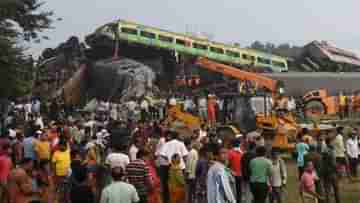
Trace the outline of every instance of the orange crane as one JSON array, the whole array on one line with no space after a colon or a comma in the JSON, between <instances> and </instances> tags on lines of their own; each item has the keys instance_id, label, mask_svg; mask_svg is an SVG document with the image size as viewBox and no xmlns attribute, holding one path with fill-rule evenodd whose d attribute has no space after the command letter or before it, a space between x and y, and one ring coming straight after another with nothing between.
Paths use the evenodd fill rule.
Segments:
<instances>
[{"instance_id":1,"label":"orange crane","mask_svg":"<svg viewBox=\"0 0 360 203\"><path fill-rule=\"evenodd\" d=\"M234 78L241 81L250 81L255 82L257 86L265 89L272 93L272 95L276 102L278 98L277 96L282 85L280 82L259 74L246 71L238 69L238 68L223 64L210 60L206 58L197 58L194 64L195 64L210 71L220 73L226 76ZM279 114L278 113L269 115L264 114L260 114L256 115L257 126L264 129L272 129L274 133L273 146L285 149L293 148L294 146L289 143L289 136L293 137L297 134L298 130L298 126L295 120L291 114L286 114L283 112Z\"/></svg>"},{"instance_id":2,"label":"orange crane","mask_svg":"<svg viewBox=\"0 0 360 203\"><path fill-rule=\"evenodd\" d=\"M197 59L196 58L195 64L200 66L201 67L214 72L220 73L227 76L232 77L241 81L251 81L255 82L258 87L262 87L273 93L274 93L278 92L280 85L278 81L258 74L241 70L235 67L223 64L210 60L206 58L201 57Z\"/></svg>"}]
</instances>

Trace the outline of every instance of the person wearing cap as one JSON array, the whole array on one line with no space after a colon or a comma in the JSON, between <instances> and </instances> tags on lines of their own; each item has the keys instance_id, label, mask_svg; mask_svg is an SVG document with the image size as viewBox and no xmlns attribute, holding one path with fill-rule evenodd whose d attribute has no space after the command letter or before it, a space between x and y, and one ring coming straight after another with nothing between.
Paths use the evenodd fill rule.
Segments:
<instances>
[{"instance_id":1,"label":"person wearing cap","mask_svg":"<svg viewBox=\"0 0 360 203\"><path fill-rule=\"evenodd\" d=\"M102 191L101 196L100 203L136 203L140 201L136 188L132 185L127 183L123 180L124 174L124 169L121 167L115 167L111 169L111 174L113 181L110 185L109 185Z\"/></svg>"}]
</instances>

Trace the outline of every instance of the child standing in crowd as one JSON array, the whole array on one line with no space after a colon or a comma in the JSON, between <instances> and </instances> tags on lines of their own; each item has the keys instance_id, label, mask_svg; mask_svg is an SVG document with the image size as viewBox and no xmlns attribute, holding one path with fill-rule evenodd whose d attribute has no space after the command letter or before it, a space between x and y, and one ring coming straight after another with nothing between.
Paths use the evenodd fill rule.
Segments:
<instances>
[{"instance_id":1,"label":"child standing in crowd","mask_svg":"<svg viewBox=\"0 0 360 203\"><path fill-rule=\"evenodd\" d=\"M185 199L185 180L183 172L180 166L180 155L178 154L174 154L171 160L171 164L169 172L169 180L168 185L169 183L170 202L173 203L179 203L184 201Z\"/></svg>"},{"instance_id":2,"label":"child standing in crowd","mask_svg":"<svg viewBox=\"0 0 360 203\"><path fill-rule=\"evenodd\" d=\"M318 201L323 199L320 195L316 193L316 189L315 182L318 177L316 177L316 175L314 171L314 167L312 162L308 162L305 167L304 172L301 177L300 184L300 191L301 199L303 203L317 203Z\"/></svg>"}]
</instances>

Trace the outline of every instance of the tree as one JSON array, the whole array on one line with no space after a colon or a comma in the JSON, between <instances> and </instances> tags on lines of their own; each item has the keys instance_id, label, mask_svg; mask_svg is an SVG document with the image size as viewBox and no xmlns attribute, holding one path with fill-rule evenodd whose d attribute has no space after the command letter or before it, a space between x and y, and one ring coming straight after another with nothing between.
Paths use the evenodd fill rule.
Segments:
<instances>
[{"instance_id":1,"label":"tree","mask_svg":"<svg viewBox=\"0 0 360 203\"><path fill-rule=\"evenodd\" d=\"M23 45L25 41L30 42L39 42L43 39L47 39L47 37L40 34L45 30L51 28L53 12L51 11L42 11L41 8L44 3L37 0L1 0L0 3L0 79L0 98L6 98L23 95L29 91L31 81L30 80L34 70L34 65L32 57L26 56L24 53L26 49Z\"/></svg>"},{"instance_id":2,"label":"tree","mask_svg":"<svg viewBox=\"0 0 360 203\"><path fill-rule=\"evenodd\" d=\"M250 46L250 48L255 49L261 51L265 51L265 46L262 42L258 41L253 42Z\"/></svg>"}]
</instances>

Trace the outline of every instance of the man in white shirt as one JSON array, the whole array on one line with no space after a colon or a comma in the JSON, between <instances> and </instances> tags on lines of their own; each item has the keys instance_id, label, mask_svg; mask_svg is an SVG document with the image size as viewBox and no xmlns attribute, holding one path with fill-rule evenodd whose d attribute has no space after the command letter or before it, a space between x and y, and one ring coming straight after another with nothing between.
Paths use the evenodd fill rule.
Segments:
<instances>
[{"instance_id":1,"label":"man in white shirt","mask_svg":"<svg viewBox=\"0 0 360 203\"><path fill-rule=\"evenodd\" d=\"M112 169L116 167L121 167L124 171L126 168L126 167L130 162L129 156L123 153L122 152L122 148L118 146L114 148L114 151L107 156L105 163L106 164Z\"/></svg>"},{"instance_id":2,"label":"man in white shirt","mask_svg":"<svg viewBox=\"0 0 360 203\"><path fill-rule=\"evenodd\" d=\"M41 128L39 129L44 129L45 126L44 125L43 119L41 115L39 113L35 120L35 125L39 126Z\"/></svg>"},{"instance_id":3,"label":"man in white shirt","mask_svg":"<svg viewBox=\"0 0 360 203\"><path fill-rule=\"evenodd\" d=\"M118 121L118 109L117 104L112 104L111 106L110 115L111 119L116 121L117 119Z\"/></svg>"},{"instance_id":4,"label":"man in white shirt","mask_svg":"<svg viewBox=\"0 0 360 203\"><path fill-rule=\"evenodd\" d=\"M207 132L205 128L205 124L202 124L199 131L199 137L198 141L200 141L205 137L207 137Z\"/></svg>"},{"instance_id":5,"label":"man in white shirt","mask_svg":"<svg viewBox=\"0 0 360 203\"><path fill-rule=\"evenodd\" d=\"M342 133L343 129L342 127L338 127L336 130L337 135L336 135L331 144L332 144L334 148L335 154L337 161L338 164L346 164L345 159L345 152L346 150L344 144L343 137ZM335 133L334 131L333 133ZM342 160L343 159L345 160Z\"/></svg>"},{"instance_id":6,"label":"man in white shirt","mask_svg":"<svg viewBox=\"0 0 360 203\"><path fill-rule=\"evenodd\" d=\"M347 172L346 168L348 163L347 162L346 157L346 153L345 144L343 138L342 131L343 133L343 127L338 127L331 133L336 136L334 137L331 143L334 149L334 153L336 158L336 163L339 167L339 173L345 175Z\"/></svg>"},{"instance_id":7,"label":"man in white shirt","mask_svg":"<svg viewBox=\"0 0 360 203\"><path fill-rule=\"evenodd\" d=\"M177 104L176 98L174 96L170 98L169 101L169 105L172 106L176 106Z\"/></svg>"},{"instance_id":8,"label":"man in white shirt","mask_svg":"<svg viewBox=\"0 0 360 203\"><path fill-rule=\"evenodd\" d=\"M357 177L357 170L358 160L359 150L358 139L355 133L357 132L353 132L350 137L347 141L346 144L346 148L347 154L349 158L350 174L353 177Z\"/></svg>"},{"instance_id":9,"label":"man in white shirt","mask_svg":"<svg viewBox=\"0 0 360 203\"><path fill-rule=\"evenodd\" d=\"M205 121L207 120L207 101L205 97L203 95L198 101L199 115L202 120Z\"/></svg>"},{"instance_id":10,"label":"man in white shirt","mask_svg":"<svg viewBox=\"0 0 360 203\"><path fill-rule=\"evenodd\" d=\"M149 102L145 99L143 99L140 105L141 111L141 118L144 122L148 117L149 109Z\"/></svg>"},{"instance_id":11,"label":"man in white shirt","mask_svg":"<svg viewBox=\"0 0 360 203\"><path fill-rule=\"evenodd\" d=\"M288 111L292 111L296 110L296 103L294 98L292 96L289 100L287 106L288 104Z\"/></svg>"},{"instance_id":12,"label":"man in white shirt","mask_svg":"<svg viewBox=\"0 0 360 203\"><path fill-rule=\"evenodd\" d=\"M187 187L188 191L187 193L188 195L188 202L191 203L195 202L196 180L196 167L199 157L200 143L191 143L191 141L188 143L187 143L189 151L189 153L186 160L186 169L188 188Z\"/></svg>"},{"instance_id":13,"label":"man in white shirt","mask_svg":"<svg viewBox=\"0 0 360 203\"><path fill-rule=\"evenodd\" d=\"M29 116L32 112L32 104L29 102L28 102L24 105L25 119L27 122L29 120Z\"/></svg>"},{"instance_id":14,"label":"man in white shirt","mask_svg":"<svg viewBox=\"0 0 360 203\"><path fill-rule=\"evenodd\" d=\"M134 143L135 144L132 144L129 150L130 161L135 161L137 158L137 154L139 150L139 148L141 144L140 140L136 139Z\"/></svg>"},{"instance_id":15,"label":"man in white shirt","mask_svg":"<svg viewBox=\"0 0 360 203\"><path fill-rule=\"evenodd\" d=\"M163 186L163 194L162 192L164 202L169 202L169 190L168 185L169 171L169 167L172 156L176 154L179 154L181 158L180 166L183 171L185 169L185 165L184 158L188 155L188 151L184 143L178 139L179 136L177 132L174 131L169 133L171 137L171 140L165 143L161 148L159 153L160 159L160 169L159 174L162 186Z\"/></svg>"},{"instance_id":16,"label":"man in white shirt","mask_svg":"<svg viewBox=\"0 0 360 203\"><path fill-rule=\"evenodd\" d=\"M184 143L178 139L178 135L179 136L177 132L171 132L171 135L172 139L168 142L163 145L160 152L160 156L165 159L167 160L167 165L169 165L173 155L178 154L179 154L181 158L180 162L180 166L182 170L186 168L185 167L184 158L187 156L188 152L188 151Z\"/></svg>"}]
</instances>

